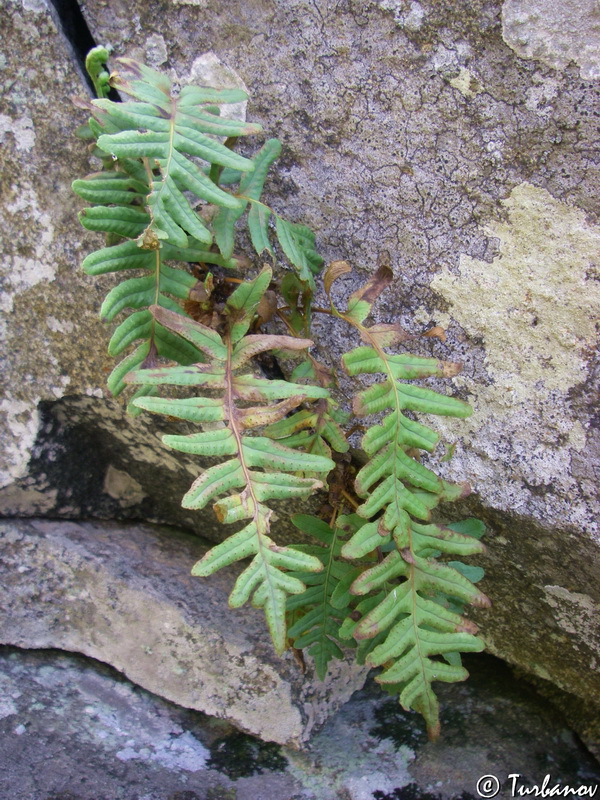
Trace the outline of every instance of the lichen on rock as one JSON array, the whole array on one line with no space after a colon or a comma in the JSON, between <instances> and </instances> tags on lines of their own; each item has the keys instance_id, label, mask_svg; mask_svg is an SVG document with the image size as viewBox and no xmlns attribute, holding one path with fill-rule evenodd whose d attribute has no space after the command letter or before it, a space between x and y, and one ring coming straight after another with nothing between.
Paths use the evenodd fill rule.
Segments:
<instances>
[{"instance_id":1,"label":"lichen on rock","mask_svg":"<svg viewBox=\"0 0 600 800\"><path fill-rule=\"evenodd\" d=\"M595 0L563 0L559 3L549 3L542 0L505 0L502 11L503 35L506 42L522 57L536 59L556 69L564 69L572 60L579 65L582 77L586 79L600 78L600 11Z\"/></svg>"},{"instance_id":2,"label":"lichen on rock","mask_svg":"<svg viewBox=\"0 0 600 800\"><path fill-rule=\"evenodd\" d=\"M491 263L462 254L458 276L446 268L433 278L432 287L450 303L450 316L472 337L482 340L489 383L476 389L475 413L459 430L455 424L444 421L440 426L449 434L464 436L465 446L453 464L454 470L464 466L484 499L499 507L511 507L519 513L529 513L549 523L565 523L595 527L596 508L593 500L571 475L571 454L585 449L588 431L571 409L570 392L587 379L587 359L595 342L595 324L600 315L600 290L593 276L600 249L600 228L588 223L583 212L555 199L548 191L526 183L515 188L503 203L507 219L486 224L485 233L499 241L499 253ZM459 376L455 385L475 391L468 377ZM510 484L500 478L500 472L510 467L513 480ZM568 503L571 517L565 521L564 506ZM546 486L544 493L534 493L535 486Z\"/></svg>"}]
</instances>

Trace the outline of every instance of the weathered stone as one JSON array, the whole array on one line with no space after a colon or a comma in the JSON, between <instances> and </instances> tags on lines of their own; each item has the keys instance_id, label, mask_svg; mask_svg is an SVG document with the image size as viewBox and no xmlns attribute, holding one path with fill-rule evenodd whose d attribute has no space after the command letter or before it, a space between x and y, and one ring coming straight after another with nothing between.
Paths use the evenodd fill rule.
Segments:
<instances>
[{"instance_id":1,"label":"weathered stone","mask_svg":"<svg viewBox=\"0 0 600 800\"><path fill-rule=\"evenodd\" d=\"M539 0L505 0L502 14L504 39L520 56L535 59L558 69L564 69L572 60L580 66L582 77L592 79L600 77L600 12L594 0L564 0L560 3L548 4Z\"/></svg>"},{"instance_id":2,"label":"weathered stone","mask_svg":"<svg viewBox=\"0 0 600 800\"><path fill-rule=\"evenodd\" d=\"M198 538L169 529L111 524L19 520L0 523L2 578L0 624L0 643L29 648L56 648L83 653L113 666L139 685L185 707L192 708L223 719L266 740L298 746L363 684L368 669L336 661L324 682L317 680L309 663L307 675L303 675L290 653L278 659L267 636L262 613L249 608L244 614L226 607L235 572L230 568L205 581L190 577L190 568L207 550Z\"/></svg>"},{"instance_id":3,"label":"weathered stone","mask_svg":"<svg viewBox=\"0 0 600 800\"><path fill-rule=\"evenodd\" d=\"M478 617L492 650L583 699L599 697L598 588L599 542L594 494L598 475L598 446L592 423L597 392L591 321L598 299L593 283L598 253L598 167L596 159L597 57L589 45L597 23L577 20L584 5L568 2L540 14L536 0L475 0L467 4L347 0L333 5L298 1L143 0L131 2L84 0L83 8L97 41L113 45L116 54L145 59L185 81L200 55L209 50L238 72L252 94L247 116L284 141L284 154L266 192L278 212L314 227L325 258L349 258L365 276L386 249L399 280L375 311L378 321L396 319L415 336L409 347L420 354L462 360L466 366L452 389L476 405L471 421L439 425L446 438L457 443L454 459L444 466L445 477L470 480L482 501L470 507L489 521L486 589L495 609ZM8 342L6 487L0 497L3 513L139 517L172 522L220 538L210 513L193 519L177 505L199 466L161 450L157 425L140 420L128 426L117 406L86 394L101 393L106 368L99 324L81 310L99 302L111 279L102 279L102 287L75 277L80 256L101 239L81 232L74 219L76 204L68 193L69 171L81 175L88 167L75 142L65 153L65 131L70 125L54 83L41 90L24 67L26 57L7 56L10 71L0 125L18 168L9 173L9 183L27 182L5 205L10 242L21 247L10 282L15 299ZM35 53L50 75L58 68L63 86L77 84L40 3L11 4L6 23L12 52ZM349 343L347 332L321 317L314 324L318 355L332 366ZM30 241L21 219L33 209L32 192L37 192L38 222ZM69 328L90 331L77 349L66 344ZM445 341L420 336L435 325L445 329ZM359 279L348 277L335 286L340 294L356 287ZM40 401L47 429L39 428ZM72 303L59 313L58 299ZM24 289L31 276L42 281Z\"/></svg>"},{"instance_id":4,"label":"weathered stone","mask_svg":"<svg viewBox=\"0 0 600 800\"><path fill-rule=\"evenodd\" d=\"M452 509L455 515L474 515L483 519L493 536L484 555L475 560L486 569L486 575L479 586L493 598L492 610L471 609L468 614L483 628L487 649L519 667L523 674L537 675L543 684L553 684L564 709L569 706L569 721L587 743L600 749L600 672L597 661L600 644L598 621L600 609L600 565L597 554L597 542L590 535L540 525L525 517L517 517L492 511L474 497L459 509Z\"/></svg>"},{"instance_id":5,"label":"weathered stone","mask_svg":"<svg viewBox=\"0 0 600 800\"><path fill-rule=\"evenodd\" d=\"M208 461L171 451L162 444L161 438L164 433L192 432L192 428L148 416L130 417L121 402L94 397L73 396L53 402L41 401L37 410L40 426L28 465L28 474L0 490L0 505L4 516L34 517L47 515L66 518L137 519L177 526L194 532L213 542L222 541L231 531L218 522L212 510L201 512L182 509L181 499ZM273 531L278 543L288 543L304 539L289 521L289 505L273 503L273 507L281 512L273 517ZM295 501L294 512L310 512L319 500Z\"/></svg>"},{"instance_id":6,"label":"weathered stone","mask_svg":"<svg viewBox=\"0 0 600 800\"><path fill-rule=\"evenodd\" d=\"M70 189L71 180L88 169L85 148L74 146L69 133L73 124L73 108L68 97L83 90L45 5L38 3L22 4L13 0L3 4L0 62L0 133L3 188L0 215L2 234L2 258L0 264L3 356L0 372L2 431L0 439L0 486L5 487L27 474L29 461L39 426L38 402L62 397L66 393L98 393L98 378L110 364L98 342L105 335L96 313L105 290L80 276L76 265L97 239L76 227L78 203Z\"/></svg>"},{"instance_id":7,"label":"weathered stone","mask_svg":"<svg viewBox=\"0 0 600 800\"><path fill-rule=\"evenodd\" d=\"M101 238L85 231L76 220L81 204L70 188L72 180L91 171L85 145L72 135L82 118L69 101L71 95L86 94L44 3L8 2L3 10L3 31L0 78L4 89L0 102L0 139L2 143L3 196L0 205L3 256L0 263L3 357L0 367L0 504L3 515L116 516L120 514L184 523L168 506L162 512L143 507L144 497L156 496L157 486L130 475L130 486L140 483L138 491L115 497L114 472L143 472L150 462L155 470L179 472L180 491L171 486L173 506L181 512L178 501L199 470L184 460L174 467L175 461L162 445L157 431L146 418L126 423L121 405L104 402L106 376L112 365L105 353L106 331L97 314L111 277L101 285L83 275L78 266L85 255L97 246ZM74 400L56 408L52 404L66 395Z\"/></svg>"},{"instance_id":8,"label":"weathered stone","mask_svg":"<svg viewBox=\"0 0 600 800\"><path fill-rule=\"evenodd\" d=\"M87 253L101 245L102 235L88 233L78 224L77 213L83 204L71 190L71 181L97 168L73 132L86 117L71 104L70 96L87 94L45 4L10 1L3 13L3 37L0 54L0 77L6 90L0 100L0 134L4 191L0 209L3 254L0 264L3 358L0 367L0 513L4 516L42 516L141 519L184 527L217 542L228 534L210 511L192 514L180 507L181 499L206 462L168 451L160 440L169 425L144 415L134 419L125 414L123 402L111 400L104 383L113 363L105 354L108 335L97 314L107 289L116 281L110 275L96 281L82 274L80 264ZM244 84L211 53L197 56L188 66L187 79L208 79L220 87ZM164 42L159 36L149 39L149 61L159 68ZM275 522L278 541L299 540L295 528ZM244 117L244 103L229 109L234 116Z\"/></svg>"},{"instance_id":9,"label":"weathered stone","mask_svg":"<svg viewBox=\"0 0 600 800\"><path fill-rule=\"evenodd\" d=\"M23 651L0 647L0 781L5 799L15 800L283 800L391 800L414 797L435 800L477 797L477 780L486 774L499 778L498 800L514 799L511 775L516 775L519 789L540 787L548 773L550 787L593 790L600 777L600 769L549 705L494 658L472 658L472 679L464 684L442 686L443 739L428 743L421 717L404 711L372 683L358 693L315 736L306 750L299 752L260 742L200 713L182 709L140 689L100 663L55 651Z\"/></svg>"},{"instance_id":10,"label":"weathered stone","mask_svg":"<svg viewBox=\"0 0 600 800\"><path fill-rule=\"evenodd\" d=\"M108 16L98 0L84 0L84 10L97 38L130 55L144 58L149 34L163 36L172 73L184 75L198 52L209 48L239 72L253 94L247 114L285 142L284 157L270 186L274 207L315 227L325 256L346 259L369 271L381 251L389 249L399 288L379 302L377 320L397 319L417 336L437 324L445 330L446 341L418 338L409 344L420 353L465 361L454 388L477 408L471 420L436 423L446 439L457 444L455 456L444 468L445 477L468 479L482 500L477 510L491 521L486 588L495 608L477 617L493 651L570 691L599 702L598 565L600 561L596 496L598 462L592 420L596 390L592 360L598 296L594 281L599 248L597 164L590 158L598 87L566 66L574 58L585 78L596 77L592 44L597 24L569 2L547 14L532 0L459 4L382 2L338 4L324 9L303 1L244 3L169 6L160 0L135 4L136 14L115 5ZM347 334L326 318L315 321L317 351L331 365L348 345ZM347 277L343 292L358 284Z\"/></svg>"}]
</instances>

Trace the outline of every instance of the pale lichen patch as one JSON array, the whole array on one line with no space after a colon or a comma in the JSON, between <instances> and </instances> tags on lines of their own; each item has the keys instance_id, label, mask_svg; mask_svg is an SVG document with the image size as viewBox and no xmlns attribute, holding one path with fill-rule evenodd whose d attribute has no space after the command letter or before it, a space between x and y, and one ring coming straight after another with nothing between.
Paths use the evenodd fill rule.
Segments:
<instances>
[{"instance_id":1,"label":"pale lichen patch","mask_svg":"<svg viewBox=\"0 0 600 800\"><path fill-rule=\"evenodd\" d=\"M22 477L26 474L32 447L35 441L39 425L39 415L35 404L8 397L0 400L0 417L4 417L3 429L6 433L0 446L0 487L4 487L16 479Z\"/></svg>"},{"instance_id":2,"label":"pale lichen patch","mask_svg":"<svg viewBox=\"0 0 600 800\"><path fill-rule=\"evenodd\" d=\"M51 245L54 240L54 228L50 214L41 209L36 192L32 186L13 186L10 190L15 199L4 204L5 219L2 223L7 230L21 230L29 232L29 242L35 242L31 256L20 255L16 253L5 255L0 271L13 295L27 290L41 282L54 280L56 276L56 262L51 257Z\"/></svg>"},{"instance_id":3,"label":"pale lichen patch","mask_svg":"<svg viewBox=\"0 0 600 800\"><path fill-rule=\"evenodd\" d=\"M159 34L154 34L149 36L146 42L146 59L147 63L155 68L157 68L163 64L168 60L168 53L166 44L163 36Z\"/></svg>"},{"instance_id":4,"label":"pale lichen patch","mask_svg":"<svg viewBox=\"0 0 600 800\"><path fill-rule=\"evenodd\" d=\"M75 326L73 322L69 320L60 320L50 314L46 321L48 327L52 332L64 334L69 334L73 332Z\"/></svg>"},{"instance_id":5,"label":"pale lichen patch","mask_svg":"<svg viewBox=\"0 0 600 800\"><path fill-rule=\"evenodd\" d=\"M38 14L47 12L47 6L44 0L21 0L24 10L32 12Z\"/></svg>"},{"instance_id":6,"label":"pale lichen patch","mask_svg":"<svg viewBox=\"0 0 600 800\"><path fill-rule=\"evenodd\" d=\"M32 119L26 115L14 119L5 114L0 114L0 141L4 141L8 133L11 134L14 139L15 146L18 151L24 152L28 152L35 146L35 131Z\"/></svg>"},{"instance_id":7,"label":"pale lichen patch","mask_svg":"<svg viewBox=\"0 0 600 800\"><path fill-rule=\"evenodd\" d=\"M461 67L457 76L449 79L449 82L452 87L457 89L462 95L469 99L474 97L483 91L480 83L470 71L464 67Z\"/></svg>"},{"instance_id":8,"label":"pale lichen patch","mask_svg":"<svg viewBox=\"0 0 600 800\"><path fill-rule=\"evenodd\" d=\"M556 200L546 191L525 183L514 189L504 204L508 214L508 222L486 225L485 234L500 239L500 255L490 264L462 254L460 261L460 277L446 269L433 279L432 287L452 303L454 316L469 334L485 338L487 367L490 375L517 399L526 399L540 380L546 390L554 389L565 392L586 378L584 349L595 340L595 321L600 314L600 289L588 276L600 253L600 229L587 224L584 213Z\"/></svg>"},{"instance_id":9,"label":"pale lichen patch","mask_svg":"<svg viewBox=\"0 0 600 800\"><path fill-rule=\"evenodd\" d=\"M546 79L537 72L532 78L533 85L526 91L526 107L540 116L547 116L553 112L554 108L553 103L557 98L559 91L559 85L558 80L551 78Z\"/></svg>"},{"instance_id":10,"label":"pale lichen patch","mask_svg":"<svg viewBox=\"0 0 600 800\"><path fill-rule=\"evenodd\" d=\"M206 52L199 56L193 61L189 74L183 77L183 82L208 86L218 89L233 88L238 88L250 94L248 88L236 71L223 62L212 52ZM222 107L221 115L228 119L246 120L247 101L227 104Z\"/></svg>"},{"instance_id":11,"label":"pale lichen patch","mask_svg":"<svg viewBox=\"0 0 600 800\"><path fill-rule=\"evenodd\" d=\"M126 507L140 504L146 495L140 483L126 472L118 469L112 465L109 465L105 476L103 489L105 493L119 502L121 506Z\"/></svg>"},{"instance_id":12,"label":"pale lichen patch","mask_svg":"<svg viewBox=\"0 0 600 800\"><path fill-rule=\"evenodd\" d=\"M407 2L404 0L379 0L378 4L383 10L392 11L396 24L401 27L411 31L419 31L424 22L426 14L422 5L414 0Z\"/></svg>"},{"instance_id":13,"label":"pale lichen patch","mask_svg":"<svg viewBox=\"0 0 600 800\"><path fill-rule=\"evenodd\" d=\"M458 450L453 461L453 471L462 469L489 503L564 525L564 502L569 503L569 523L594 526L594 499L581 497L582 488L571 475L571 451L585 448L585 427L573 416L567 392L587 379L585 354L595 341L595 321L600 315L600 291L590 277L600 252L600 229L587 223L583 212L556 200L546 191L525 183L515 188L504 204L508 220L487 224L484 233L499 240L499 255L490 263L462 255L460 261L460 277L445 269L432 281L432 287L451 304L450 315L473 337L484 341L485 363L491 384L474 388L468 377L460 376L454 382L476 395L474 415L464 422L441 421L438 426L451 440L465 431L469 449ZM508 483L500 474L509 467L513 480Z\"/></svg>"},{"instance_id":14,"label":"pale lichen patch","mask_svg":"<svg viewBox=\"0 0 600 800\"><path fill-rule=\"evenodd\" d=\"M600 617L600 608L589 595L579 592L575 592L559 585L544 585L545 601L551 608L561 628L567 632L576 635L578 639L585 641L592 645L596 642L596 649L600 649L600 638L596 620Z\"/></svg>"},{"instance_id":15,"label":"pale lichen patch","mask_svg":"<svg viewBox=\"0 0 600 800\"><path fill-rule=\"evenodd\" d=\"M556 69L564 69L572 60L579 65L582 77L591 79L600 77L600 8L595 0L563 0L559 3L549 3L544 0L505 0L502 11L503 39L520 57L536 59Z\"/></svg>"}]
</instances>

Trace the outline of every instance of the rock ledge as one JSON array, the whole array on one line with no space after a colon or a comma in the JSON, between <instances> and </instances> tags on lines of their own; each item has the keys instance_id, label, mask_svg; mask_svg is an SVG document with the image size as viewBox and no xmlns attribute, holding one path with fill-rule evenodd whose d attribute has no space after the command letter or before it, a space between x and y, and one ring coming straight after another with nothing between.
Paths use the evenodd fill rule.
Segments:
<instances>
[{"instance_id":1,"label":"rock ledge","mask_svg":"<svg viewBox=\"0 0 600 800\"><path fill-rule=\"evenodd\" d=\"M302 675L290 654L278 659L269 643L261 613L251 608L236 612L227 607L227 595L236 571L230 569L203 581L190 576L190 567L208 549L198 538L166 527L109 523L32 520L13 520L0 523L2 543L0 605L0 643L27 648L58 648L88 655L113 666L135 683L175 703L225 719L242 730L287 746L301 747L315 727L323 723L365 682L366 669L339 662L323 684L317 680L310 664L306 675Z\"/></svg>"}]
</instances>

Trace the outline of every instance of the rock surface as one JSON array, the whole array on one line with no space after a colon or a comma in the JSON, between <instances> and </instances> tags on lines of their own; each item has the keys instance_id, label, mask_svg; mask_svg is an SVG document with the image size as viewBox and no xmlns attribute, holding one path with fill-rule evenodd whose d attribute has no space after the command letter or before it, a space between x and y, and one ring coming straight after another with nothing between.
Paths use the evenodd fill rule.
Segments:
<instances>
[{"instance_id":1,"label":"rock surface","mask_svg":"<svg viewBox=\"0 0 600 800\"><path fill-rule=\"evenodd\" d=\"M548 5L538 0L505 0L503 7L503 38L520 56L538 60L554 68L563 69L572 61L579 65L582 77L590 79L600 78L600 11L594 0L564 0L559 4Z\"/></svg>"},{"instance_id":2,"label":"rock surface","mask_svg":"<svg viewBox=\"0 0 600 800\"><path fill-rule=\"evenodd\" d=\"M600 709L600 540L597 526L598 440L593 420L597 383L592 319L597 312L598 212L596 11L587 3L564 2L550 10L537 0L474 0L468 4L379 0L317 4L307 1L133 0L129 3L84 0L82 7L96 40L185 79L202 53L211 51L239 74L252 93L247 116L284 141L284 154L268 188L273 206L288 218L312 225L325 258L349 258L366 277L382 250L390 253L398 284L379 304L377 320L397 319L416 337L409 345L417 352L465 362L453 390L476 405L472 420L440 429L457 448L445 476L470 481L481 499L463 506L489 522L486 590L495 608L478 619L492 651ZM108 338L94 316L111 278L99 284L79 276L78 263L99 240L79 229L69 181L90 168L80 145L65 134L76 123L66 97L82 89L43 3L8 0L3 22L10 48L3 56L0 135L7 154L3 203L5 344L2 514L124 517L168 521L219 538L211 513L192 520L177 504L199 467L164 452L158 440L158 427L141 419L126 425L121 409L101 396L108 364L102 342ZM315 329L320 358L333 362L348 345L346 333L320 320ZM436 325L444 329L446 341L419 336ZM342 292L357 285L346 277Z\"/></svg>"},{"instance_id":3,"label":"rock surface","mask_svg":"<svg viewBox=\"0 0 600 800\"><path fill-rule=\"evenodd\" d=\"M231 568L203 581L189 576L191 567L208 549L196 537L170 529L112 524L17 520L0 523L2 584L0 608L0 643L29 648L57 648L82 653L112 665L139 685L179 704L225 720L266 740L298 746L364 683L367 668L336 662L324 683L317 680L310 665L305 676L289 653L280 659L273 653L261 612L249 608L240 613L226 607L234 576Z\"/></svg>"},{"instance_id":4,"label":"rock surface","mask_svg":"<svg viewBox=\"0 0 600 800\"><path fill-rule=\"evenodd\" d=\"M134 57L146 58L148 35L162 36L167 48L160 67L184 76L199 52L209 49L238 71L252 93L247 115L284 140L284 158L271 186L276 208L315 227L325 257L347 259L368 272L381 252L388 249L399 283L379 305L377 320L398 319L416 338L412 350L464 361L464 373L454 380L454 390L477 408L471 420L439 425L446 441L458 444L445 476L469 480L479 495L480 505L467 506L489 521L486 591L494 600L494 610L478 618L494 652L600 707L600 633L598 628L600 551L597 517L598 444L593 424L595 319L600 309L600 295L594 281L600 248L596 162L588 156L596 137L592 122L598 93L590 43L595 36L595 17L585 23L573 2L546 16L534 0L461 4L368 2L319 6L300 0L228 4L225 11L209 0L200 7L154 0L108 16L98 0L84 0L83 7L95 37ZM348 345L345 333L324 320L316 324L316 341L322 359L333 362ZM515 43L517 20L527 18L528 45ZM446 342L418 337L435 325L445 329ZM357 286L348 277L342 292Z\"/></svg>"},{"instance_id":5,"label":"rock surface","mask_svg":"<svg viewBox=\"0 0 600 800\"><path fill-rule=\"evenodd\" d=\"M129 419L120 404L104 399L106 378L113 364L106 354L106 327L99 322L98 311L112 278L99 283L84 276L79 267L85 255L96 247L100 237L85 231L76 220L81 204L71 189L71 182L92 169L84 144L73 136L82 116L71 103L71 96L87 94L45 3L10 0L3 4L3 37L0 46L0 142L2 146L3 195L0 204L0 223L3 231L0 267L0 334L3 356L0 366L0 513L4 516L123 517L178 524L217 540L223 536L211 513L198 520L182 510L179 501L200 469L192 459L175 459L160 442L160 428L147 418ZM207 69L206 59L197 59L196 70Z\"/></svg>"},{"instance_id":6,"label":"rock surface","mask_svg":"<svg viewBox=\"0 0 600 800\"><path fill-rule=\"evenodd\" d=\"M499 800L512 798L510 774L519 775L518 787L540 786L547 774L553 785L594 788L600 779L600 770L549 706L494 659L476 658L468 665L473 674L470 682L442 688L443 736L439 743L428 743L418 716L406 714L371 683L328 722L303 753L258 741L200 713L182 709L140 689L98 662L52 651L22 651L0 647L0 789L5 800L402 800L475 800L477 780L485 774L499 778Z\"/></svg>"},{"instance_id":7,"label":"rock surface","mask_svg":"<svg viewBox=\"0 0 600 800\"><path fill-rule=\"evenodd\" d=\"M96 343L104 334L96 313L104 290L82 279L76 265L96 239L75 227L78 204L69 187L77 172L87 170L88 159L83 149L73 147L68 135L74 114L69 98L83 88L43 3L3 2L2 20L0 118L3 190L0 217L3 234L0 268L3 318L0 329L3 357L0 369L0 410L2 425L0 440L0 487L11 487L17 479L25 477L39 427L39 401L55 400L67 393L94 393L98 377L110 363ZM51 508L54 502L52 486L45 497L38 497L42 507Z\"/></svg>"}]
</instances>

